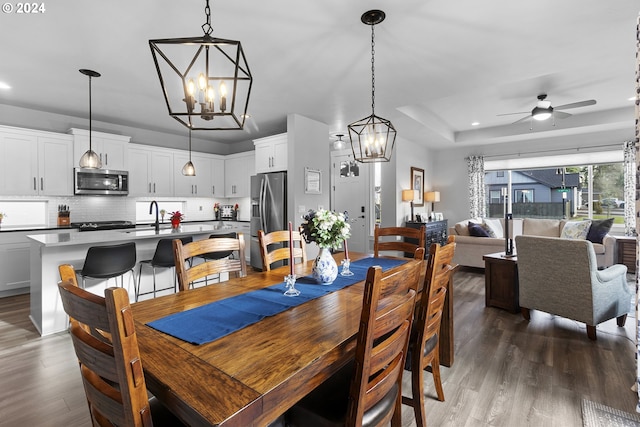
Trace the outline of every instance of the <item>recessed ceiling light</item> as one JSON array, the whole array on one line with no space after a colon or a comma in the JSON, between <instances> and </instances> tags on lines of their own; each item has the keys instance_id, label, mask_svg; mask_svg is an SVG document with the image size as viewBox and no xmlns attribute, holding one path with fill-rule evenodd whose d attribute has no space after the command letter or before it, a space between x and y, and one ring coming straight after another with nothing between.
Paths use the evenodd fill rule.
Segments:
<instances>
[{"instance_id":1,"label":"recessed ceiling light","mask_svg":"<svg viewBox=\"0 0 640 427\"><path fill-rule=\"evenodd\" d=\"M4 82L0 81L0 89L11 89L11 86Z\"/></svg>"},{"instance_id":2,"label":"recessed ceiling light","mask_svg":"<svg viewBox=\"0 0 640 427\"><path fill-rule=\"evenodd\" d=\"M471 125L473 126L477 126L481 123L477 122L472 122Z\"/></svg>"}]
</instances>

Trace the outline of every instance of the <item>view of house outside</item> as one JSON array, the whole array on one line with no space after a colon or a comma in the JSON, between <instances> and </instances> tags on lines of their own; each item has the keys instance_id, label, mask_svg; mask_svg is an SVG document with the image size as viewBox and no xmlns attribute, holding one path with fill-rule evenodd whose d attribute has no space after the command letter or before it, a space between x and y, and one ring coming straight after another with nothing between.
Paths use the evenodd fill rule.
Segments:
<instances>
[{"instance_id":1,"label":"view of house outside","mask_svg":"<svg viewBox=\"0 0 640 427\"><path fill-rule=\"evenodd\" d=\"M622 163L605 164L537 169L502 171L486 171L485 176L485 186L487 201L487 213L489 217L503 217L507 208L505 190L510 186L511 190L508 195L513 217L561 218L574 219L588 218L592 219L615 218L615 224L624 224L624 169Z\"/></svg>"}]
</instances>

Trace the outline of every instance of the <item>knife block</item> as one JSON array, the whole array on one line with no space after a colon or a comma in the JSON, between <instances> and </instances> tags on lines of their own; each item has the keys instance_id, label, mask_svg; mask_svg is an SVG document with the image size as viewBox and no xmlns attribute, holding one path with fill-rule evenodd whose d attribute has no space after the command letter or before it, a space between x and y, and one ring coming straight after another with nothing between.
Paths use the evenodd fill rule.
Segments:
<instances>
[{"instance_id":1,"label":"knife block","mask_svg":"<svg viewBox=\"0 0 640 427\"><path fill-rule=\"evenodd\" d=\"M59 212L58 214L57 221L57 225L60 226L69 226L70 224L70 213L68 212Z\"/></svg>"}]
</instances>

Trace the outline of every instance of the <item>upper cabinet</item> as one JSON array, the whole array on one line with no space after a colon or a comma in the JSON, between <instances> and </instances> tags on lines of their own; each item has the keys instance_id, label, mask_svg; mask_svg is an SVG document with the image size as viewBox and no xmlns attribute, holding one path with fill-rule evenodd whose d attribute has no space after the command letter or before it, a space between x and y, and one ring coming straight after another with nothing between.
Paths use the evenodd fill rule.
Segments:
<instances>
[{"instance_id":1,"label":"upper cabinet","mask_svg":"<svg viewBox=\"0 0 640 427\"><path fill-rule=\"evenodd\" d=\"M249 152L239 153L226 156L225 161L225 197L229 198L250 197L250 177L255 174L255 167L254 151Z\"/></svg>"},{"instance_id":2,"label":"upper cabinet","mask_svg":"<svg viewBox=\"0 0 640 427\"><path fill-rule=\"evenodd\" d=\"M287 133L280 134L255 140L254 139L255 153L255 169L256 173L264 173L280 171L286 171L288 166L287 161Z\"/></svg>"},{"instance_id":3,"label":"upper cabinet","mask_svg":"<svg viewBox=\"0 0 640 427\"><path fill-rule=\"evenodd\" d=\"M127 148L131 137L92 131L91 148L99 155L102 162L102 169L121 170L127 170L128 163L127 160ZM86 130L73 128L68 131L74 138L74 154L73 158L74 166L78 165L81 157L89 148L89 132Z\"/></svg>"},{"instance_id":4,"label":"upper cabinet","mask_svg":"<svg viewBox=\"0 0 640 427\"><path fill-rule=\"evenodd\" d=\"M128 149L128 156L130 165L135 165L129 172L129 194L132 196L173 196L174 190L173 188L174 178L173 170L174 166L173 151L166 149L139 145L135 148L132 143Z\"/></svg>"},{"instance_id":5,"label":"upper cabinet","mask_svg":"<svg viewBox=\"0 0 640 427\"><path fill-rule=\"evenodd\" d=\"M0 126L0 194L9 195L40 195L67 196L73 194L72 138L67 135Z\"/></svg>"},{"instance_id":6,"label":"upper cabinet","mask_svg":"<svg viewBox=\"0 0 640 427\"><path fill-rule=\"evenodd\" d=\"M224 159L217 156L203 153L192 153L191 160L194 165L196 174L195 176L184 176L182 173L182 168L189 159L188 152L178 151L174 155L174 188L176 196L224 197Z\"/></svg>"}]
</instances>

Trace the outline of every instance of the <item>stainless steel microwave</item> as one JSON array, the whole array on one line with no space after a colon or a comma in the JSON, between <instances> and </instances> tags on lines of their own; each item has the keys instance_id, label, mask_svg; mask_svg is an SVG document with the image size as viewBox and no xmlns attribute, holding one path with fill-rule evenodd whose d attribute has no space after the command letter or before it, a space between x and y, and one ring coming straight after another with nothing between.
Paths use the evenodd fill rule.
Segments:
<instances>
[{"instance_id":1,"label":"stainless steel microwave","mask_svg":"<svg viewBox=\"0 0 640 427\"><path fill-rule=\"evenodd\" d=\"M92 169L74 168L74 194L81 195L128 195L129 191L129 179L127 171L96 169Z\"/></svg>"}]
</instances>

